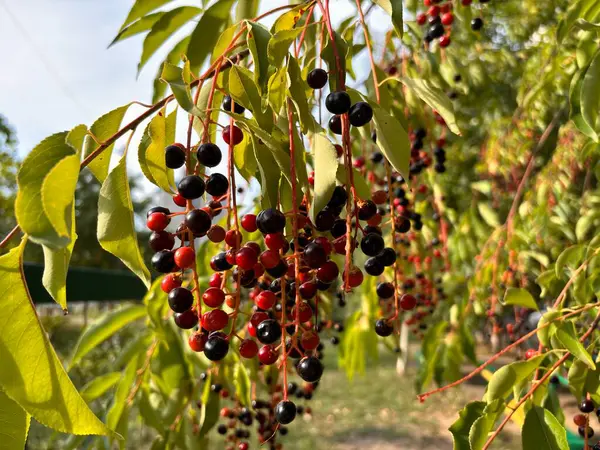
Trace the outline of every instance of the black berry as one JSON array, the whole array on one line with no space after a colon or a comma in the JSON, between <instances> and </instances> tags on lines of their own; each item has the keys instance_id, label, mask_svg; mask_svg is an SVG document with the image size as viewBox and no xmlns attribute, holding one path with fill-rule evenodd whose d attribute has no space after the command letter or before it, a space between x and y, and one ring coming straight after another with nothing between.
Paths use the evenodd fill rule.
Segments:
<instances>
[{"instance_id":1,"label":"black berry","mask_svg":"<svg viewBox=\"0 0 600 450\"><path fill-rule=\"evenodd\" d=\"M289 424L295 419L297 410L296 409L296 405L291 401L287 400L283 400L278 403L275 408L275 419L281 424Z\"/></svg>"},{"instance_id":2,"label":"black berry","mask_svg":"<svg viewBox=\"0 0 600 450\"><path fill-rule=\"evenodd\" d=\"M221 161L222 155L221 151L218 146L212 143L205 143L200 145L197 151L197 156L199 163L207 167L214 167L218 165Z\"/></svg>"},{"instance_id":3,"label":"black berry","mask_svg":"<svg viewBox=\"0 0 600 450\"><path fill-rule=\"evenodd\" d=\"M158 232L153 232L150 237L149 244L152 250L156 252L163 250L170 250L173 248L175 241L174 237L169 233L165 231L160 231Z\"/></svg>"},{"instance_id":4,"label":"black berry","mask_svg":"<svg viewBox=\"0 0 600 450\"><path fill-rule=\"evenodd\" d=\"M228 94L226 97L225 95L222 105L223 109L228 112L232 110L232 99ZM245 110L245 108L237 103L233 102L233 112L237 114L242 114Z\"/></svg>"},{"instance_id":5,"label":"black berry","mask_svg":"<svg viewBox=\"0 0 600 450\"><path fill-rule=\"evenodd\" d=\"M328 80L328 75L326 71L322 69L318 68L308 73L307 78L307 84L313 89L319 89L323 88L326 84Z\"/></svg>"},{"instance_id":6,"label":"black berry","mask_svg":"<svg viewBox=\"0 0 600 450\"><path fill-rule=\"evenodd\" d=\"M329 129L335 134L340 135L342 134L342 125L341 118L339 115L335 115L330 118L328 125L329 125Z\"/></svg>"},{"instance_id":7,"label":"black berry","mask_svg":"<svg viewBox=\"0 0 600 450\"><path fill-rule=\"evenodd\" d=\"M260 212L257 216L256 221L258 229L264 234L277 233L283 231L285 227L286 220L284 214L280 211L274 208L270 208Z\"/></svg>"},{"instance_id":8,"label":"black berry","mask_svg":"<svg viewBox=\"0 0 600 450\"><path fill-rule=\"evenodd\" d=\"M256 336L259 341L264 344L272 344L278 341L281 337L282 332L280 324L276 320L268 319L261 322L256 328Z\"/></svg>"},{"instance_id":9,"label":"black berry","mask_svg":"<svg viewBox=\"0 0 600 450\"><path fill-rule=\"evenodd\" d=\"M165 249L154 254L151 261L152 265L157 272L164 273L168 273L173 271L176 267L174 259L174 253Z\"/></svg>"},{"instance_id":10,"label":"black berry","mask_svg":"<svg viewBox=\"0 0 600 450\"><path fill-rule=\"evenodd\" d=\"M350 108L349 115L350 124L356 127L361 127L367 124L372 120L373 116L373 109L368 103L364 102L358 102Z\"/></svg>"},{"instance_id":11,"label":"black berry","mask_svg":"<svg viewBox=\"0 0 600 450\"><path fill-rule=\"evenodd\" d=\"M211 226L211 218L209 214L205 211L200 209L194 209L186 214L184 223L187 228L195 235L201 236L207 233Z\"/></svg>"},{"instance_id":12,"label":"black berry","mask_svg":"<svg viewBox=\"0 0 600 450\"><path fill-rule=\"evenodd\" d=\"M379 235L374 233L370 233L372 234L365 235L362 240L360 245L362 250L365 255L370 256L375 256L382 252L384 248L384 242L383 238Z\"/></svg>"},{"instance_id":13,"label":"black berry","mask_svg":"<svg viewBox=\"0 0 600 450\"><path fill-rule=\"evenodd\" d=\"M376 288L376 292L379 298L386 299L391 298L394 294L394 287L392 283L388 282L379 282Z\"/></svg>"},{"instance_id":14,"label":"black berry","mask_svg":"<svg viewBox=\"0 0 600 450\"><path fill-rule=\"evenodd\" d=\"M182 287L178 287L171 290L168 295L168 299L169 305L172 310L177 313L182 313L190 309L193 304L194 299L191 291Z\"/></svg>"},{"instance_id":15,"label":"black berry","mask_svg":"<svg viewBox=\"0 0 600 450\"><path fill-rule=\"evenodd\" d=\"M218 197L222 196L226 194L229 188L229 183L227 177L219 173L211 174L206 183L206 192L214 197Z\"/></svg>"},{"instance_id":16,"label":"black berry","mask_svg":"<svg viewBox=\"0 0 600 450\"><path fill-rule=\"evenodd\" d=\"M381 319L376 321L375 326L375 330L376 334L382 337L386 337L391 335L393 332L393 326L389 325L385 320Z\"/></svg>"},{"instance_id":17,"label":"black berry","mask_svg":"<svg viewBox=\"0 0 600 450\"><path fill-rule=\"evenodd\" d=\"M323 372L323 366L319 359L313 356L308 356L310 357L305 357L300 360L297 367L297 371L300 377L305 381L310 382L314 382L318 381L321 377Z\"/></svg>"},{"instance_id":18,"label":"black berry","mask_svg":"<svg viewBox=\"0 0 600 450\"><path fill-rule=\"evenodd\" d=\"M377 276L381 275L384 271L385 267L381 261L375 257L370 257L365 263L364 268L367 273L372 276Z\"/></svg>"},{"instance_id":19,"label":"black berry","mask_svg":"<svg viewBox=\"0 0 600 450\"><path fill-rule=\"evenodd\" d=\"M219 335L214 335L209 337L205 345L204 353L207 358L212 361L218 361L223 359L227 355L229 348L229 342L225 339Z\"/></svg>"},{"instance_id":20,"label":"black berry","mask_svg":"<svg viewBox=\"0 0 600 450\"><path fill-rule=\"evenodd\" d=\"M186 158L186 153L184 149L181 145L171 145L166 148L165 153L165 162L167 167L173 169L177 169L181 167L185 164Z\"/></svg>"},{"instance_id":21,"label":"black berry","mask_svg":"<svg viewBox=\"0 0 600 450\"><path fill-rule=\"evenodd\" d=\"M484 24L483 20L480 18L474 18L471 22L471 28L473 31L477 31L481 30Z\"/></svg>"},{"instance_id":22,"label":"black berry","mask_svg":"<svg viewBox=\"0 0 600 450\"><path fill-rule=\"evenodd\" d=\"M200 197L204 194L205 190L205 185L204 180L200 177L196 175L188 175L181 180L178 185L178 191L180 195L186 199L196 199Z\"/></svg>"}]
</instances>

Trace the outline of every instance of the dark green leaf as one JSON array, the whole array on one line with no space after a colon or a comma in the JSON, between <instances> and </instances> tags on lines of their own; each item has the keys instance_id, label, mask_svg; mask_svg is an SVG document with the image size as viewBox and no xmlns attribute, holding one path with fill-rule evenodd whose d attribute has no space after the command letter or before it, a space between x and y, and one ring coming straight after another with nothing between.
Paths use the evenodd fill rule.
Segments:
<instances>
[{"instance_id":1,"label":"dark green leaf","mask_svg":"<svg viewBox=\"0 0 600 450\"><path fill-rule=\"evenodd\" d=\"M469 439L469 432L474 422L483 415L483 412L487 404L485 402L475 401L467 404L459 413L459 417L452 425L449 429L453 436L453 441L454 443L453 450L471 450Z\"/></svg>"},{"instance_id":2,"label":"dark green leaf","mask_svg":"<svg viewBox=\"0 0 600 450\"><path fill-rule=\"evenodd\" d=\"M561 425L553 414L549 411L538 406L533 406L526 415L522 430L522 444L524 449L534 448L537 450L569 450L565 428Z\"/></svg>"}]
</instances>

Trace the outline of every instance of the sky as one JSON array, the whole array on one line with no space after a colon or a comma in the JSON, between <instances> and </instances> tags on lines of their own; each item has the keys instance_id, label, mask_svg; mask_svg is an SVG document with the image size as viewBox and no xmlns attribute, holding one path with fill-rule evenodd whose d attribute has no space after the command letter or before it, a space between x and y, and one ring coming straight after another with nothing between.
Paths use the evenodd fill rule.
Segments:
<instances>
[{"instance_id":1,"label":"sky","mask_svg":"<svg viewBox=\"0 0 600 450\"><path fill-rule=\"evenodd\" d=\"M22 158L42 139L51 134L70 129L80 123L91 125L96 118L113 109L134 100L150 103L152 80L165 52L159 52L144 69L140 76L136 77L138 59L141 53L142 38L136 37L122 42L108 49L108 45L114 37L132 4L131 0L0 0L0 53L2 57L2 69L0 73L0 111L17 132L19 154ZM353 9L349 0L332 0L332 7L346 16ZM288 3L287 0L265 0L262 10ZM173 5L198 4L200 0L192 1L176 0ZM137 112L133 107L130 114Z\"/></svg>"}]
</instances>

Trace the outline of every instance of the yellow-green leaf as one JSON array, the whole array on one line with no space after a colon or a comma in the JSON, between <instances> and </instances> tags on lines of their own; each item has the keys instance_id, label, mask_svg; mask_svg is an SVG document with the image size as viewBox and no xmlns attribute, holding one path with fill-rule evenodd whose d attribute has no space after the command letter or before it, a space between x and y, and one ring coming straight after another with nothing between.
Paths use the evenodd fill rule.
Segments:
<instances>
[{"instance_id":1,"label":"yellow-green leaf","mask_svg":"<svg viewBox=\"0 0 600 450\"><path fill-rule=\"evenodd\" d=\"M306 134L310 131L314 131L316 127L315 121L312 115L305 89L305 83L302 77L301 70L296 59L290 56L288 63L288 76L287 83L289 94L297 112L302 132L302 133Z\"/></svg>"},{"instance_id":2,"label":"yellow-green leaf","mask_svg":"<svg viewBox=\"0 0 600 450\"><path fill-rule=\"evenodd\" d=\"M84 400L88 403L92 402L103 395L117 383L121 377L121 372L108 372L110 373L103 374L93 379L81 389L80 393Z\"/></svg>"},{"instance_id":3,"label":"yellow-green leaf","mask_svg":"<svg viewBox=\"0 0 600 450\"><path fill-rule=\"evenodd\" d=\"M339 162L336 150L331 141L324 134L314 134L312 141L312 149L315 175L314 186L314 199L311 206L311 220L314 222L316 216L327 204L331 198L333 192L336 185L336 176Z\"/></svg>"},{"instance_id":4,"label":"yellow-green leaf","mask_svg":"<svg viewBox=\"0 0 600 450\"><path fill-rule=\"evenodd\" d=\"M150 274L145 264L139 248L134 223L133 210L126 168L126 152L106 179L101 188L99 197L97 235L100 245L107 251L117 257L149 287L150 283Z\"/></svg>"},{"instance_id":5,"label":"yellow-green leaf","mask_svg":"<svg viewBox=\"0 0 600 450\"><path fill-rule=\"evenodd\" d=\"M44 178L41 189L42 204L46 215L59 235L69 237L71 233L72 217L72 208L74 200L74 195L79 173L79 158L76 154L64 158L53 167Z\"/></svg>"},{"instance_id":6,"label":"yellow-green leaf","mask_svg":"<svg viewBox=\"0 0 600 450\"><path fill-rule=\"evenodd\" d=\"M530 309L539 310L538 306L531 294L526 289L518 288L508 288L505 295L503 302L504 305L512 305L519 306Z\"/></svg>"},{"instance_id":7,"label":"yellow-green leaf","mask_svg":"<svg viewBox=\"0 0 600 450\"><path fill-rule=\"evenodd\" d=\"M0 359L2 366L0 373L0 384L5 393L41 424L65 433L78 434L112 435L111 431L96 417L79 394L65 371L52 346L40 322L26 287L22 270L22 258L26 240L24 238L19 247L0 257L0 307L3 312L0 322Z\"/></svg>"},{"instance_id":8,"label":"yellow-green leaf","mask_svg":"<svg viewBox=\"0 0 600 450\"><path fill-rule=\"evenodd\" d=\"M394 27L399 36L402 37L403 35L403 11L402 0L374 0L374 2L387 12L390 16Z\"/></svg>"},{"instance_id":9,"label":"yellow-green leaf","mask_svg":"<svg viewBox=\"0 0 600 450\"><path fill-rule=\"evenodd\" d=\"M150 122L147 130L149 139L149 143L145 151L145 156L144 160L147 166L147 171L152 175L152 182L166 192L172 194L173 192L174 179L173 170L166 167L165 162L165 148L173 142L167 142L167 123L175 121L176 110L167 118L162 114L156 115Z\"/></svg>"},{"instance_id":10,"label":"yellow-green leaf","mask_svg":"<svg viewBox=\"0 0 600 450\"><path fill-rule=\"evenodd\" d=\"M127 17L120 29L120 31L122 30L132 23L158 8L172 1L173 0L136 0L129 12Z\"/></svg>"},{"instance_id":11,"label":"yellow-green leaf","mask_svg":"<svg viewBox=\"0 0 600 450\"><path fill-rule=\"evenodd\" d=\"M189 63L187 63L183 69L170 63L166 62L163 67L160 79L169 85L178 104L186 111L191 114L197 116L201 115L202 113L194 104L191 94L190 86L185 76L185 71L189 71Z\"/></svg>"},{"instance_id":12,"label":"yellow-green leaf","mask_svg":"<svg viewBox=\"0 0 600 450\"><path fill-rule=\"evenodd\" d=\"M108 47L114 46L113 45L118 42L150 30L162 17L166 13L162 12L155 13L149 14L132 23L128 26L122 29L113 40Z\"/></svg>"},{"instance_id":13,"label":"yellow-green leaf","mask_svg":"<svg viewBox=\"0 0 600 450\"><path fill-rule=\"evenodd\" d=\"M10 398L0 389L0 434L2 441L2 449L7 450L23 450L26 445L27 437L30 424L30 415L25 412L15 401Z\"/></svg>"},{"instance_id":14,"label":"yellow-green leaf","mask_svg":"<svg viewBox=\"0 0 600 450\"><path fill-rule=\"evenodd\" d=\"M403 176L405 180L409 180L410 144L408 134L399 121L394 117L377 105L370 102L373 109L373 122L377 135L377 145L396 171L397 171Z\"/></svg>"},{"instance_id":15,"label":"yellow-green leaf","mask_svg":"<svg viewBox=\"0 0 600 450\"><path fill-rule=\"evenodd\" d=\"M582 116L585 122L592 131L594 140L598 142L598 136L597 132L598 128L597 124L600 105L600 50L595 55L585 74L581 87L580 107Z\"/></svg>"},{"instance_id":16,"label":"yellow-green leaf","mask_svg":"<svg viewBox=\"0 0 600 450\"><path fill-rule=\"evenodd\" d=\"M248 47L252 56L254 64L254 71L255 81L261 93L264 92L267 84L269 71L268 48L271 39L271 35L268 29L261 24L255 23L257 22L246 21L246 25L248 29L247 36Z\"/></svg>"},{"instance_id":17,"label":"yellow-green leaf","mask_svg":"<svg viewBox=\"0 0 600 450\"><path fill-rule=\"evenodd\" d=\"M595 364L592 358L585 348L578 339L573 322L567 322L557 326L556 333L556 337L564 347L576 357L588 366L591 370L595 370L596 368Z\"/></svg>"}]
</instances>

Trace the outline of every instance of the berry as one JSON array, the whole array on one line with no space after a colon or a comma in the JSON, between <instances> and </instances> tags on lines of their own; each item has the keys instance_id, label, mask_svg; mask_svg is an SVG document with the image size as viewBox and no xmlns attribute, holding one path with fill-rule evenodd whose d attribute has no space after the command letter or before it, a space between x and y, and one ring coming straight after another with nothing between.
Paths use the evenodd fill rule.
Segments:
<instances>
[{"instance_id":1,"label":"berry","mask_svg":"<svg viewBox=\"0 0 600 450\"><path fill-rule=\"evenodd\" d=\"M350 272L348 277L348 281L349 287L353 287L351 288L357 287L363 283L364 277L361 270L357 267L350 268ZM344 273L343 278L345 281L346 277Z\"/></svg>"},{"instance_id":2,"label":"berry","mask_svg":"<svg viewBox=\"0 0 600 450\"><path fill-rule=\"evenodd\" d=\"M157 232L153 232L150 236L149 241L149 245L152 250L156 252L163 250L171 250L175 243L174 237L165 231L161 231Z\"/></svg>"},{"instance_id":3,"label":"berry","mask_svg":"<svg viewBox=\"0 0 600 450\"><path fill-rule=\"evenodd\" d=\"M152 265L157 272L164 273L168 273L173 271L176 267L174 259L174 253L170 251L166 250L161 250L153 255L151 261Z\"/></svg>"},{"instance_id":4,"label":"berry","mask_svg":"<svg viewBox=\"0 0 600 450\"><path fill-rule=\"evenodd\" d=\"M594 402L590 399L585 399L580 403L579 408L582 413L590 413L594 411L595 410L595 406Z\"/></svg>"},{"instance_id":5,"label":"berry","mask_svg":"<svg viewBox=\"0 0 600 450\"><path fill-rule=\"evenodd\" d=\"M307 84L313 89L322 89L327 83L328 79L328 75L326 71L322 69L318 68L308 73L307 78Z\"/></svg>"},{"instance_id":6,"label":"berry","mask_svg":"<svg viewBox=\"0 0 600 450\"><path fill-rule=\"evenodd\" d=\"M302 335L301 340L301 345L304 350L313 350L317 348L320 342L320 338L316 332L310 330L306 330Z\"/></svg>"},{"instance_id":7,"label":"berry","mask_svg":"<svg viewBox=\"0 0 600 450\"><path fill-rule=\"evenodd\" d=\"M339 273L339 269L337 265L334 261L327 261L318 268L317 271L316 276L318 280L326 283L330 283L334 281L338 277Z\"/></svg>"},{"instance_id":8,"label":"berry","mask_svg":"<svg viewBox=\"0 0 600 450\"><path fill-rule=\"evenodd\" d=\"M357 127L361 127L367 124L372 120L373 116L373 109L368 103L364 102L358 102L350 108L349 114L349 118L351 125Z\"/></svg>"},{"instance_id":9,"label":"berry","mask_svg":"<svg viewBox=\"0 0 600 450\"><path fill-rule=\"evenodd\" d=\"M218 165L221 161L222 157L222 153L218 146L212 143L204 143L198 147L197 154L197 158L199 163L207 167L214 167Z\"/></svg>"},{"instance_id":10,"label":"berry","mask_svg":"<svg viewBox=\"0 0 600 450\"><path fill-rule=\"evenodd\" d=\"M147 216L145 217L149 218L153 213L155 213L159 212L169 216L171 213L169 209L168 209L164 207L158 206L152 208L147 211Z\"/></svg>"},{"instance_id":11,"label":"berry","mask_svg":"<svg viewBox=\"0 0 600 450\"><path fill-rule=\"evenodd\" d=\"M319 212L315 218L315 228L319 231L324 232L330 230L335 222L336 216L327 206L321 211Z\"/></svg>"},{"instance_id":12,"label":"berry","mask_svg":"<svg viewBox=\"0 0 600 450\"><path fill-rule=\"evenodd\" d=\"M585 437L589 438L593 437L594 433L594 429L588 426L583 426L578 428L578 432L580 436L585 438Z\"/></svg>"},{"instance_id":13,"label":"berry","mask_svg":"<svg viewBox=\"0 0 600 450\"><path fill-rule=\"evenodd\" d=\"M194 311L190 309L182 313L174 313L174 319L175 323L179 328L184 329L191 329L198 325L198 319L197 315Z\"/></svg>"},{"instance_id":14,"label":"berry","mask_svg":"<svg viewBox=\"0 0 600 450\"><path fill-rule=\"evenodd\" d=\"M377 212L377 207L373 201L367 200L359 206L358 215L359 219L365 221L371 219Z\"/></svg>"},{"instance_id":15,"label":"berry","mask_svg":"<svg viewBox=\"0 0 600 450\"><path fill-rule=\"evenodd\" d=\"M242 235L238 230L228 230L225 236L225 242L231 247L235 249L239 248L241 244L243 236ZM230 261L231 265L235 261Z\"/></svg>"},{"instance_id":16,"label":"berry","mask_svg":"<svg viewBox=\"0 0 600 450\"><path fill-rule=\"evenodd\" d=\"M256 327L256 336L261 343L266 344L272 344L278 341L281 337L282 332L280 324L275 320L271 319L267 319L260 322Z\"/></svg>"},{"instance_id":17,"label":"berry","mask_svg":"<svg viewBox=\"0 0 600 450\"><path fill-rule=\"evenodd\" d=\"M195 352L202 352L204 349L208 338L207 334L195 333L189 336L188 343L191 349Z\"/></svg>"},{"instance_id":18,"label":"berry","mask_svg":"<svg viewBox=\"0 0 600 450\"><path fill-rule=\"evenodd\" d=\"M368 256L375 256L382 252L384 248L384 242L383 237L375 233L371 233L364 236L360 244L361 249L364 254Z\"/></svg>"},{"instance_id":19,"label":"berry","mask_svg":"<svg viewBox=\"0 0 600 450\"><path fill-rule=\"evenodd\" d=\"M257 355L258 351L258 346L254 340L248 339L244 339L241 343L239 349L240 355L244 358L249 359L253 358Z\"/></svg>"},{"instance_id":20,"label":"berry","mask_svg":"<svg viewBox=\"0 0 600 450\"><path fill-rule=\"evenodd\" d=\"M327 96L325 104L328 111L333 114L338 115L347 113L350 109L351 105L351 101L350 97L347 92L343 91L338 91L336 92L332 92Z\"/></svg>"},{"instance_id":21,"label":"berry","mask_svg":"<svg viewBox=\"0 0 600 450\"><path fill-rule=\"evenodd\" d=\"M480 18L474 18L471 22L470 26L473 31L477 31L481 30L484 24L483 20Z\"/></svg>"},{"instance_id":22,"label":"berry","mask_svg":"<svg viewBox=\"0 0 600 450\"><path fill-rule=\"evenodd\" d=\"M387 247L388 248L384 248L382 252L378 255L377 254L377 259L385 266L392 266L396 261L397 256L395 251L393 248Z\"/></svg>"},{"instance_id":23,"label":"berry","mask_svg":"<svg viewBox=\"0 0 600 450\"><path fill-rule=\"evenodd\" d=\"M215 243L219 243L223 241L224 240L226 236L226 232L223 227L222 227L218 225L215 225L211 226L207 233L207 236L210 241Z\"/></svg>"},{"instance_id":24,"label":"berry","mask_svg":"<svg viewBox=\"0 0 600 450\"><path fill-rule=\"evenodd\" d=\"M434 39L441 38L444 34L445 30L442 24L440 23L436 23L429 28L428 34Z\"/></svg>"},{"instance_id":25,"label":"berry","mask_svg":"<svg viewBox=\"0 0 600 450\"><path fill-rule=\"evenodd\" d=\"M221 306L225 300L225 294L223 290L217 287L209 287L204 293L202 297L203 302L209 307L213 308L217 308Z\"/></svg>"},{"instance_id":26,"label":"berry","mask_svg":"<svg viewBox=\"0 0 600 450\"><path fill-rule=\"evenodd\" d=\"M258 260L258 256L254 249L248 247L244 247L237 251L235 258L235 263L243 270L248 270L252 269Z\"/></svg>"},{"instance_id":27,"label":"berry","mask_svg":"<svg viewBox=\"0 0 600 450\"><path fill-rule=\"evenodd\" d=\"M273 292L269 291L262 291L257 295L255 299L255 303L257 307L263 310L268 310L272 308L275 304L277 300L276 296Z\"/></svg>"},{"instance_id":28,"label":"berry","mask_svg":"<svg viewBox=\"0 0 600 450\"><path fill-rule=\"evenodd\" d=\"M177 169L181 167L185 164L186 159L186 155L185 148L182 144L175 144L167 147L165 151L165 163L167 168L173 169Z\"/></svg>"},{"instance_id":29,"label":"berry","mask_svg":"<svg viewBox=\"0 0 600 450\"><path fill-rule=\"evenodd\" d=\"M278 210L273 208L269 208L260 212L256 219L257 227L263 234L278 233L283 231L286 223L286 219L283 213Z\"/></svg>"},{"instance_id":30,"label":"berry","mask_svg":"<svg viewBox=\"0 0 600 450\"><path fill-rule=\"evenodd\" d=\"M386 299L391 298L394 294L394 287L392 283L388 282L381 282L379 283L378 283L376 288L376 292L379 298Z\"/></svg>"},{"instance_id":31,"label":"berry","mask_svg":"<svg viewBox=\"0 0 600 450\"><path fill-rule=\"evenodd\" d=\"M301 323L307 322L311 320L313 313L312 309L308 303L300 303L298 311L295 305L291 312L290 319L294 319L298 316Z\"/></svg>"},{"instance_id":32,"label":"berry","mask_svg":"<svg viewBox=\"0 0 600 450\"><path fill-rule=\"evenodd\" d=\"M330 118L330 119L328 123L329 128L331 132L335 134L340 135L342 134L342 125L341 118L339 115L335 115Z\"/></svg>"},{"instance_id":33,"label":"berry","mask_svg":"<svg viewBox=\"0 0 600 450\"><path fill-rule=\"evenodd\" d=\"M194 300L192 292L188 289L181 287L177 287L169 292L168 298L168 302L170 307L173 311L178 313L182 313L190 309L193 304Z\"/></svg>"},{"instance_id":34,"label":"berry","mask_svg":"<svg viewBox=\"0 0 600 450\"><path fill-rule=\"evenodd\" d=\"M342 207L346 204L348 197L347 193L344 187L340 186L336 186L329 201L327 205L333 208Z\"/></svg>"},{"instance_id":35,"label":"berry","mask_svg":"<svg viewBox=\"0 0 600 450\"><path fill-rule=\"evenodd\" d=\"M211 262L210 264L212 269L216 271L223 271L231 269L234 266L228 262L226 258L226 253L224 252L220 252L220 253L211 258Z\"/></svg>"},{"instance_id":36,"label":"berry","mask_svg":"<svg viewBox=\"0 0 600 450\"><path fill-rule=\"evenodd\" d=\"M448 12L443 15L441 20L443 25L448 26L452 24L454 19L454 17L452 13L450 12Z\"/></svg>"},{"instance_id":37,"label":"berry","mask_svg":"<svg viewBox=\"0 0 600 450\"><path fill-rule=\"evenodd\" d=\"M375 326L375 330L376 334L382 337L386 337L391 335L393 332L393 326L387 323L388 322L382 319L380 319L376 321Z\"/></svg>"},{"instance_id":38,"label":"berry","mask_svg":"<svg viewBox=\"0 0 600 450\"><path fill-rule=\"evenodd\" d=\"M270 365L274 364L277 360L279 356L277 352L272 346L268 345L263 345L258 352L258 358L261 363L265 365Z\"/></svg>"},{"instance_id":39,"label":"berry","mask_svg":"<svg viewBox=\"0 0 600 450\"><path fill-rule=\"evenodd\" d=\"M194 263L195 259L195 253L193 249L189 247L181 247L175 251L174 256L174 260L176 264L179 268L183 269L191 267Z\"/></svg>"},{"instance_id":40,"label":"berry","mask_svg":"<svg viewBox=\"0 0 600 450\"><path fill-rule=\"evenodd\" d=\"M303 357L299 362L297 366L297 371L300 377L305 381L313 383L318 381L321 377L323 372L323 366L320 360L312 355L308 357Z\"/></svg>"},{"instance_id":41,"label":"berry","mask_svg":"<svg viewBox=\"0 0 600 450\"><path fill-rule=\"evenodd\" d=\"M451 40L450 36L446 35L445 35L441 37L439 43L440 47L444 48L449 46L451 42Z\"/></svg>"},{"instance_id":42,"label":"berry","mask_svg":"<svg viewBox=\"0 0 600 450\"><path fill-rule=\"evenodd\" d=\"M426 23L427 19L427 18L426 14L422 13L419 13L417 16L417 22L419 25L423 25Z\"/></svg>"},{"instance_id":43,"label":"berry","mask_svg":"<svg viewBox=\"0 0 600 450\"><path fill-rule=\"evenodd\" d=\"M195 235L201 236L206 234L211 227L212 220L210 216L206 211L199 209L195 209L188 212L185 217L184 223L187 228Z\"/></svg>"},{"instance_id":44,"label":"berry","mask_svg":"<svg viewBox=\"0 0 600 450\"><path fill-rule=\"evenodd\" d=\"M200 197L204 194L205 190L205 185L204 180L200 177L196 175L188 175L181 180L178 184L178 191L181 196L186 199L191 200L196 199Z\"/></svg>"},{"instance_id":45,"label":"berry","mask_svg":"<svg viewBox=\"0 0 600 450\"><path fill-rule=\"evenodd\" d=\"M578 414L574 416L573 421L577 426L585 426L587 422L587 419L585 415L581 414Z\"/></svg>"},{"instance_id":46,"label":"berry","mask_svg":"<svg viewBox=\"0 0 600 450\"><path fill-rule=\"evenodd\" d=\"M244 230L251 233L252 232L256 231L258 229L257 224L257 219L256 215L252 214L247 214L241 218L241 225Z\"/></svg>"},{"instance_id":47,"label":"berry","mask_svg":"<svg viewBox=\"0 0 600 450\"><path fill-rule=\"evenodd\" d=\"M242 142L244 135L241 129L234 125L231 129L229 125L223 129L222 136L224 141L229 145L235 146Z\"/></svg>"},{"instance_id":48,"label":"berry","mask_svg":"<svg viewBox=\"0 0 600 450\"><path fill-rule=\"evenodd\" d=\"M166 214L159 212L155 212L150 215L147 219L147 226L150 230L155 231L162 231L168 226L170 222L170 218Z\"/></svg>"},{"instance_id":49,"label":"berry","mask_svg":"<svg viewBox=\"0 0 600 450\"><path fill-rule=\"evenodd\" d=\"M411 310L415 307L417 302L416 298L412 295L408 294L403 294L400 300L400 307L405 311Z\"/></svg>"},{"instance_id":50,"label":"berry","mask_svg":"<svg viewBox=\"0 0 600 450\"><path fill-rule=\"evenodd\" d=\"M232 100L231 96L228 95L224 97L222 105L223 110L228 111L228 112L232 111ZM245 110L245 108L239 104L235 102L233 102L233 112L237 114L243 114Z\"/></svg>"},{"instance_id":51,"label":"berry","mask_svg":"<svg viewBox=\"0 0 600 450\"><path fill-rule=\"evenodd\" d=\"M223 175L219 173L212 173L206 182L206 192L214 197L219 197L224 195L228 192L229 188L229 182L227 178Z\"/></svg>"},{"instance_id":52,"label":"berry","mask_svg":"<svg viewBox=\"0 0 600 450\"><path fill-rule=\"evenodd\" d=\"M331 228L331 233L334 238L338 238L346 234L347 228L346 221L342 219L337 219L333 224Z\"/></svg>"},{"instance_id":53,"label":"berry","mask_svg":"<svg viewBox=\"0 0 600 450\"><path fill-rule=\"evenodd\" d=\"M226 327L228 323L229 319L228 314L224 311L220 309L214 309L203 314L201 323L203 328L209 331L217 331L222 329Z\"/></svg>"},{"instance_id":54,"label":"berry","mask_svg":"<svg viewBox=\"0 0 600 450\"><path fill-rule=\"evenodd\" d=\"M303 253L304 259L309 267L313 269L316 269L323 265L327 260L327 253L323 247L317 243L313 242L306 246Z\"/></svg>"},{"instance_id":55,"label":"berry","mask_svg":"<svg viewBox=\"0 0 600 450\"><path fill-rule=\"evenodd\" d=\"M279 423L284 425L291 423L295 419L297 410L295 404L291 401L287 400L283 400L278 403L275 408L275 418Z\"/></svg>"},{"instance_id":56,"label":"berry","mask_svg":"<svg viewBox=\"0 0 600 450\"><path fill-rule=\"evenodd\" d=\"M204 353L207 358L212 361L218 361L223 359L227 354L229 350L229 342L224 338L219 335L211 335L206 342L204 349Z\"/></svg>"},{"instance_id":57,"label":"berry","mask_svg":"<svg viewBox=\"0 0 600 450\"><path fill-rule=\"evenodd\" d=\"M411 226L410 220L406 218L402 217L397 217L395 221L395 231L401 233L405 233L409 231Z\"/></svg>"},{"instance_id":58,"label":"berry","mask_svg":"<svg viewBox=\"0 0 600 450\"><path fill-rule=\"evenodd\" d=\"M173 196L173 201L176 205L181 207L185 207L187 203L187 200L179 194L177 194Z\"/></svg>"},{"instance_id":59,"label":"berry","mask_svg":"<svg viewBox=\"0 0 600 450\"><path fill-rule=\"evenodd\" d=\"M161 288L165 293L169 293L171 290L181 286L182 282L181 278L178 275L174 274L168 274L162 279L161 284Z\"/></svg>"},{"instance_id":60,"label":"berry","mask_svg":"<svg viewBox=\"0 0 600 450\"><path fill-rule=\"evenodd\" d=\"M299 290L300 296L304 299L308 300L312 298L316 295L317 289L317 284L309 281L304 283L300 285ZM317 272L317 278L318 276L318 270Z\"/></svg>"}]
</instances>

